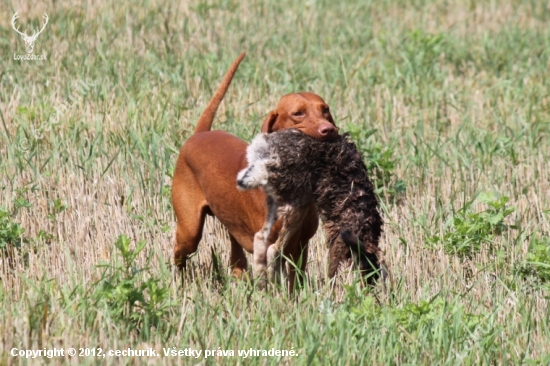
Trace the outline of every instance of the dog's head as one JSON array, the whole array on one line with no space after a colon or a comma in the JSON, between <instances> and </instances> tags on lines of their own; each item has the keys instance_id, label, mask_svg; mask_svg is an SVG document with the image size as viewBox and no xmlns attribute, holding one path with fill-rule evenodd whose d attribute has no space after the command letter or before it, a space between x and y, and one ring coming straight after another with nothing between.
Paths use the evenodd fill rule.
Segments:
<instances>
[{"instance_id":1,"label":"dog's head","mask_svg":"<svg viewBox=\"0 0 550 366\"><path fill-rule=\"evenodd\" d=\"M282 97L275 110L271 111L263 123L261 131L264 133L270 133L290 128L294 128L299 130L310 136L319 140L332 140L338 136L338 128L336 127L328 106L323 99L314 93L303 92L299 93L288 94Z\"/></svg>"},{"instance_id":2,"label":"dog's head","mask_svg":"<svg viewBox=\"0 0 550 366\"><path fill-rule=\"evenodd\" d=\"M340 235L343 241L349 248L357 264L359 270L361 271L363 275L368 276L368 281L372 283L380 277L385 281L388 275L388 274L383 261L381 261L378 255L375 251L371 250L354 234L351 231L345 230Z\"/></svg>"}]
</instances>

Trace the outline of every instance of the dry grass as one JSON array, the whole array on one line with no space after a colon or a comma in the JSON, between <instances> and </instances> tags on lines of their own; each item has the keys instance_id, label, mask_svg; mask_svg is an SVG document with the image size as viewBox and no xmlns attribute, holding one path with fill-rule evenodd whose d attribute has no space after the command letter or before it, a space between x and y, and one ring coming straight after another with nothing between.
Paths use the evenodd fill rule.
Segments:
<instances>
[{"instance_id":1,"label":"dry grass","mask_svg":"<svg viewBox=\"0 0 550 366\"><path fill-rule=\"evenodd\" d=\"M0 48L4 56L0 70L0 204L10 212L9 220L25 229L19 250L11 242L3 253L0 293L1 363L28 363L9 355L11 348L98 347L105 349L152 347L246 349L295 348L301 355L295 359L255 358L248 362L263 364L464 364L549 363L548 280L543 267L533 265L533 244L538 240L550 248L550 184L549 33L550 8L541 2L390 1L334 4L326 1L267 3L256 1L131 2L122 4L106 0L86 3L68 1L0 3ZM307 284L292 301L282 289L263 294L236 280L217 281L212 275L212 247L223 265L227 265L229 242L223 227L209 219L199 251L191 261L191 283L183 290L176 285L171 261L174 221L168 190L177 153L230 62L243 49L248 53L218 115L216 126L250 141L267 113L284 93L308 89L325 97L343 130L350 130L367 158L379 165L386 194L381 190L385 228L382 242L393 277L389 295L360 286L354 273L344 271L335 285L327 284L327 252L320 232L310 246ZM147 245L132 265L148 269L130 279L135 288L151 278L166 288L159 322L150 326L130 318L135 308L116 315L120 303L101 294L104 279L117 283L116 271L105 273L100 263L121 261L113 245L121 234ZM459 256L441 240L433 244L428 239L460 230L451 219L482 191L507 198L514 211L502 221L503 232L486 232L480 249ZM48 53L48 62L14 61L12 55L25 53L22 41L8 24L15 8L24 27L37 24L44 11L51 19L36 43L34 54ZM39 139L32 132L47 127L48 115L74 92L77 79L96 84L91 91ZM186 358L147 358L150 364L195 363ZM107 358L108 364L141 363L139 359ZM468 212L486 211L487 205L475 199ZM89 357L64 360L74 364L99 362ZM243 358L217 358L222 363L243 364ZM45 363L45 359L28 360L29 364Z\"/></svg>"}]
</instances>

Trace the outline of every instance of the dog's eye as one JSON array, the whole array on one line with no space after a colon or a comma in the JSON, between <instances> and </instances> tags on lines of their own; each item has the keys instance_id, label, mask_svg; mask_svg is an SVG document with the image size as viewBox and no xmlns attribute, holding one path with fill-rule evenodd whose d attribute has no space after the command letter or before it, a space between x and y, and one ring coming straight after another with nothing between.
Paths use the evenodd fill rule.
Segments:
<instances>
[{"instance_id":1,"label":"dog's eye","mask_svg":"<svg viewBox=\"0 0 550 366\"><path fill-rule=\"evenodd\" d=\"M294 112L292 115L295 117L299 117L304 116L304 112L302 111L296 111L298 112Z\"/></svg>"},{"instance_id":2,"label":"dog's eye","mask_svg":"<svg viewBox=\"0 0 550 366\"><path fill-rule=\"evenodd\" d=\"M324 114L329 114L330 112L329 108L327 107L323 107L322 112Z\"/></svg>"}]
</instances>

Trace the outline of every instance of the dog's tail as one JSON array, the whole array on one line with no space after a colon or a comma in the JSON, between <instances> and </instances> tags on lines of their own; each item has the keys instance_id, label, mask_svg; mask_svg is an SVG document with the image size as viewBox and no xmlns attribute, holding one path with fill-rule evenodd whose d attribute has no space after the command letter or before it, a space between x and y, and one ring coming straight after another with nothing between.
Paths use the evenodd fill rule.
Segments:
<instances>
[{"instance_id":1,"label":"dog's tail","mask_svg":"<svg viewBox=\"0 0 550 366\"><path fill-rule=\"evenodd\" d=\"M220 85L206 108L203 112L198 121L195 128L194 133L210 131L216 112L227 91L229 86L236 71L240 63L245 56L245 52L242 52L237 58L230 67Z\"/></svg>"}]
</instances>

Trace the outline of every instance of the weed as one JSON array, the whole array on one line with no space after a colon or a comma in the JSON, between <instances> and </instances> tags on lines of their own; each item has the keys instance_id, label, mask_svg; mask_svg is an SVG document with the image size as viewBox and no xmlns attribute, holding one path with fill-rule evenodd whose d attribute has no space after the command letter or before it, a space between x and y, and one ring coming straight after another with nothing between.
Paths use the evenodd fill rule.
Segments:
<instances>
[{"instance_id":1,"label":"weed","mask_svg":"<svg viewBox=\"0 0 550 366\"><path fill-rule=\"evenodd\" d=\"M542 236L544 237L531 239L525 262L518 265L516 269L522 276L532 276L541 284L550 291L550 237L546 236Z\"/></svg>"},{"instance_id":2,"label":"weed","mask_svg":"<svg viewBox=\"0 0 550 366\"><path fill-rule=\"evenodd\" d=\"M17 213L18 210L22 208L31 208L32 204L24 197L24 195L29 189L27 188L23 188L25 189L20 189L16 190L16 196L13 202L14 208L14 213Z\"/></svg>"},{"instance_id":3,"label":"weed","mask_svg":"<svg viewBox=\"0 0 550 366\"><path fill-rule=\"evenodd\" d=\"M544 237L542 238L538 239L533 239L529 247L527 258L527 264L531 265L534 269L538 278L545 282L550 282L550 237Z\"/></svg>"},{"instance_id":4,"label":"weed","mask_svg":"<svg viewBox=\"0 0 550 366\"><path fill-rule=\"evenodd\" d=\"M139 333L143 332L147 335L151 327L158 327L165 319L170 309L170 302L168 296L168 289L160 279L146 275L147 268L138 268L137 258L146 246L146 241L139 241L134 249L130 249L131 240L126 235L120 235L114 245L123 261L120 263L114 254L112 263L108 264L98 265L99 268L105 268L100 280L93 289L93 297L98 305L103 305L109 308L114 320L125 323L130 329L136 329Z\"/></svg>"},{"instance_id":5,"label":"weed","mask_svg":"<svg viewBox=\"0 0 550 366\"><path fill-rule=\"evenodd\" d=\"M441 56L445 55L446 50L448 54L452 52L444 34L430 34L420 29L416 29L405 34L403 42L404 46L401 54L406 65L411 68L411 73L419 77L425 77L432 72L433 68L438 66L437 59Z\"/></svg>"},{"instance_id":6,"label":"weed","mask_svg":"<svg viewBox=\"0 0 550 366\"><path fill-rule=\"evenodd\" d=\"M347 128L358 148L363 154L364 161L375 189L376 194L380 196L394 198L405 193L406 189L406 185L404 181L395 176L396 163L393 149L386 145L381 144L374 139L377 129L366 130L357 125L352 124L348 124Z\"/></svg>"},{"instance_id":7,"label":"weed","mask_svg":"<svg viewBox=\"0 0 550 366\"><path fill-rule=\"evenodd\" d=\"M502 234L509 226L504 223L504 219L512 213L515 209L506 205L510 198L504 196L498 199L492 194L481 193L475 199L470 201L457 211L452 213L451 217L447 221L444 226L446 233L440 236L432 236L427 239L428 246L433 248L442 245L445 251L449 254L456 254L462 257L466 257L470 258L475 254L479 252L484 244L488 245L490 249L495 249L494 244L494 238ZM485 204L490 207L484 211L476 212L473 211L472 206L476 201Z\"/></svg>"},{"instance_id":8,"label":"weed","mask_svg":"<svg viewBox=\"0 0 550 366\"><path fill-rule=\"evenodd\" d=\"M49 203L50 208L49 213L46 217L51 220L55 220L58 215L66 210L67 210L68 206L65 204L63 202L60 198L56 198L56 199L50 201L50 205Z\"/></svg>"},{"instance_id":9,"label":"weed","mask_svg":"<svg viewBox=\"0 0 550 366\"><path fill-rule=\"evenodd\" d=\"M23 240L22 236L25 230L19 223L13 221L12 215L8 210L1 206L0 207L0 251L6 251L8 252L13 249L20 249L22 244Z\"/></svg>"}]
</instances>

